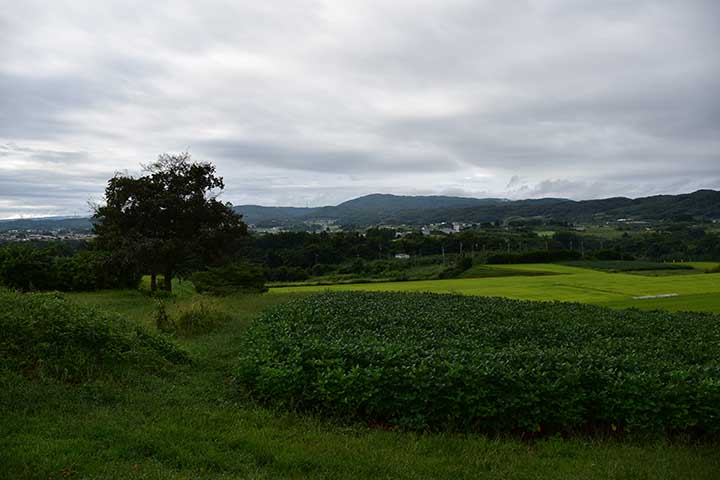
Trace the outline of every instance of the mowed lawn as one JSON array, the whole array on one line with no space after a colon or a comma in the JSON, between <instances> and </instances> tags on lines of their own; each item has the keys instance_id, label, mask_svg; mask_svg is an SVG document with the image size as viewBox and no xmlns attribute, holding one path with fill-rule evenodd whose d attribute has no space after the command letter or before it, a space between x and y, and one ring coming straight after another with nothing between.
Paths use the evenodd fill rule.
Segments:
<instances>
[{"instance_id":1,"label":"mowed lawn","mask_svg":"<svg viewBox=\"0 0 720 480\"><path fill-rule=\"evenodd\" d=\"M419 291L505 297L530 300L579 302L610 306L616 308L627 308L705 311L720 313L720 274L705 274L702 269L717 265L712 263L696 263L697 273L677 275L649 276L626 273L611 273L556 264L533 264L486 266L504 271L513 270L528 272L528 276L504 276L484 278L468 278L403 282L393 282L273 288L271 293L309 292L331 290L406 291ZM633 297L662 295L678 294L669 298L636 299ZM537 275L538 271L549 275Z\"/></svg>"}]
</instances>

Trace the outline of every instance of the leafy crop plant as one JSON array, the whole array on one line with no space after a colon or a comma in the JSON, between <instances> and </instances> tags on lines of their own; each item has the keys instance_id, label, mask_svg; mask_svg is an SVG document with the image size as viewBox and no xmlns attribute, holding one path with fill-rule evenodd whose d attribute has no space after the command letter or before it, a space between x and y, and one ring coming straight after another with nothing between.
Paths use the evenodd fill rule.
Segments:
<instances>
[{"instance_id":1,"label":"leafy crop plant","mask_svg":"<svg viewBox=\"0 0 720 480\"><path fill-rule=\"evenodd\" d=\"M616 310L574 303L516 301L507 299L421 293L348 292L320 294L291 302L270 310L253 325L244 341L235 373L239 388L256 398L291 408L393 427L420 430L530 433L622 432L712 434L720 433L720 316L701 313L672 313L661 311Z\"/></svg>"}]
</instances>

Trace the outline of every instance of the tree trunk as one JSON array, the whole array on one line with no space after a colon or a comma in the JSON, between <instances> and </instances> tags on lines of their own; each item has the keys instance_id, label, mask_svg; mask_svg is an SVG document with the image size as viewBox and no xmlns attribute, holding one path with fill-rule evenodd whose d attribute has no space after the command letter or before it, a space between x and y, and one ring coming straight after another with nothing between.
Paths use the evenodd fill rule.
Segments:
<instances>
[{"instance_id":1,"label":"tree trunk","mask_svg":"<svg viewBox=\"0 0 720 480\"><path fill-rule=\"evenodd\" d=\"M153 293L157 290L157 274L154 272L152 272L150 277L150 288Z\"/></svg>"},{"instance_id":2,"label":"tree trunk","mask_svg":"<svg viewBox=\"0 0 720 480\"><path fill-rule=\"evenodd\" d=\"M164 288L167 292L171 292L172 290L172 273L170 272L166 272L164 276Z\"/></svg>"}]
</instances>

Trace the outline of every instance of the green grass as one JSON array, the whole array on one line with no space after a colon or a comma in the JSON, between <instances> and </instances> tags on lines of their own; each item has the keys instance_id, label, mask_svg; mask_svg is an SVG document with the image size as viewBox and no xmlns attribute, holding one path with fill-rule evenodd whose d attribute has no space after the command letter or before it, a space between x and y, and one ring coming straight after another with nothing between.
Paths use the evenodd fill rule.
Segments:
<instances>
[{"instance_id":1,"label":"green grass","mask_svg":"<svg viewBox=\"0 0 720 480\"><path fill-rule=\"evenodd\" d=\"M674 310L685 309L720 313L720 274L709 274L701 273L678 276L642 276L623 273L611 273L557 264L524 264L512 265L485 266L489 268L532 273L551 273L556 275L494 277L488 278L466 278L441 280L305 287L294 287L271 289L271 293L303 292L307 293L328 290L407 291L449 293L472 295L497 296L519 299L553 301L572 301L624 308L633 307L644 309L658 308L655 300L636 300L632 297L676 293L677 297L665 299L661 303L663 308Z\"/></svg>"},{"instance_id":2,"label":"green grass","mask_svg":"<svg viewBox=\"0 0 720 480\"><path fill-rule=\"evenodd\" d=\"M270 410L238 398L229 374L238 352L238 343L255 316L267 306L292 299L294 295L263 295L223 299L234 319L210 334L178 341L191 355L193 362L162 375L142 374L114 382L98 382L75 386L56 383L33 382L8 373L0 376L0 477L16 479L80 478L103 479L222 479L239 478L262 479L288 478L299 479L476 479L622 479L627 478L716 479L720 470L720 445L661 441L624 443L599 438L549 439L528 443L517 439L459 435L403 433L354 425L344 425L313 417ZM155 300L136 292L103 292L73 295L73 299L127 315L144 324L151 323ZM178 302L193 301L180 295Z\"/></svg>"},{"instance_id":3,"label":"green grass","mask_svg":"<svg viewBox=\"0 0 720 480\"><path fill-rule=\"evenodd\" d=\"M481 278L496 277L519 276L526 276L549 275L553 274L556 272L544 271L535 271L531 269L524 269L508 268L502 268L507 265L492 265L476 264L464 272L459 276L462 278Z\"/></svg>"},{"instance_id":4,"label":"green grass","mask_svg":"<svg viewBox=\"0 0 720 480\"><path fill-rule=\"evenodd\" d=\"M412 281L436 278L448 267L442 264L429 264L427 265L418 265L395 271L387 272L376 275L350 273L346 274L335 273L313 277L303 281L297 281L293 282L285 281L268 282L267 287L304 286L316 286L340 284L369 283L399 281Z\"/></svg>"}]
</instances>

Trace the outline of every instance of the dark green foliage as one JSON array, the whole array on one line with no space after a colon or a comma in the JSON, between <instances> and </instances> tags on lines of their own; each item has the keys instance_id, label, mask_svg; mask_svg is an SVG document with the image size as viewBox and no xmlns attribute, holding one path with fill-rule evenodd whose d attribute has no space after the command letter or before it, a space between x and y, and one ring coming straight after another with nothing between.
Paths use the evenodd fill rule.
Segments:
<instances>
[{"instance_id":1,"label":"dark green foliage","mask_svg":"<svg viewBox=\"0 0 720 480\"><path fill-rule=\"evenodd\" d=\"M145 175L137 178L119 174L109 180L105 193L105 204L96 208L94 229L99 244L132 262L153 278L160 273L164 278L164 289L171 291L173 277L218 262L247 232L246 226L229 205L219 201L214 193L224 188L223 179L216 175L214 165L203 162L192 162L188 153L176 155L161 155L156 162L145 167ZM156 287L154 280L150 287L154 291Z\"/></svg>"},{"instance_id":2,"label":"dark green foliage","mask_svg":"<svg viewBox=\"0 0 720 480\"><path fill-rule=\"evenodd\" d=\"M244 263L233 263L199 272L194 273L191 278L196 290L200 293L208 293L214 295L227 295L237 293L260 293L268 291L265 285L265 275L262 269L256 265Z\"/></svg>"},{"instance_id":3,"label":"dark green foliage","mask_svg":"<svg viewBox=\"0 0 720 480\"><path fill-rule=\"evenodd\" d=\"M320 276L328 274L333 272L335 269L332 265L324 264L317 264L312 267L311 272L312 276Z\"/></svg>"},{"instance_id":4,"label":"dark green foliage","mask_svg":"<svg viewBox=\"0 0 720 480\"><path fill-rule=\"evenodd\" d=\"M591 257L597 260L610 261L610 260L631 261L636 259L632 255L624 254L621 250L616 248L617 249L602 249L593 251Z\"/></svg>"},{"instance_id":5,"label":"dark green foliage","mask_svg":"<svg viewBox=\"0 0 720 480\"><path fill-rule=\"evenodd\" d=\"M558 250L556 251L536 251L521 253L510 253L491 255L487 260L487 264L511 264L534 263L547 263L561 261L581 259L581 253L571 250Z\"/></svg>"},{"instance_id":6,"label":"dark green foliage","mask_svg":"<svg viewBox=\"0 0 720 480\"><path fill-rule=\"evenodd\" d=\"M242 344L236 374L238 385L260 399L295 408L414 429L540 433L580 431L720 433L720 316L696 313L621 311L580 304L515 301L507 299L428 294L350 292L322 294L281 306L263 316L252 328Z\"/></svg>"},{"instance_id":7,"label":"dark green foliage","mask_svg":"<svg viewBox=\"0 0 720 480\"><path fill-rule=\"evenodd\" d=\"M473 262L471 257L465 256L460 256L457 260L451 267L447 269L440 273L439 278L455 278L461 275L468 270L473 266Z\"/></svg>"},{"instance_id":8,"label":"dark green foliage","mask_svg":"<svg viewBox=\"0 0 720 480\"><path fill-rule=\"evenodd\" d=\"M281 266L273 269L268 269L266 275L268 280L277 282L294 281L302 281L308 279L310 275L307 270L301 267L285 266Z\"/></svg>"},{"instance_id":9,"label":"dark green foliage","mask_svg":"<svg viewBox=\"0 0 720 480\"><path fill-rule=\"evenodd\" d=\"M592 260L588 261L574 261L562 262L567 265L604 271L616 272L633 271L671 270L693 270L692 265L656 262L611 260Z\"/></svg>"},{"instance_id":10,"label":"dark green foliage","mask_svg":"<svg viewBox=\"0 0 720 480\"><path fill-rule=\"evenodd\" d=\"M622 224L570 231L568 225L547 225L550 231L558 230L551 236L543 235L526 228L506 228L493 225L485 225L448 235L423 235L419 232L403 232L402 237L396 238L397 232L387 228L371 228L364 232L352 231L330 233L286 232L251 236L238 251L242 257L264 263L268 281L279 282L305 281L309 276L322 277L354 274L358 280L413 278L412 269L427 262L451 266L457 257L469 256L477 263L539 263L585 259L608 260L679 261L683 260L708 261L720 259L720 235L706 225L691 227L686 224L669 224L665 223L644 227ZM412 258L394 263L394 255L407 252Z\"/></svg>"},{"instance_id":11,"label":"dark green foliage","mask_svg":"<svg viewBox=\"0 0 720 480\"><path fill-rule=\"evenodd\" d=\"M82 382L109 375L119 375L129 369L156 370L173 364L187 361L186 355L170 342L119 316L74 304L57 294L24 294L0 290L0 365L4 368L21 372L29 376L56 379L68 382Z\"/></svg>"},{"instance_id":12,"label":"dark green foliage","mask_svg":"<svg viewBox=\"0 0 720 480\"><path fill-rule=\"evenodd\" d=\"M88 291L113 288L133 288L139 283L141 276L137 270L124 265L108 252L92 250L81 250L73 254L57 243L41 247L22 244L10 244L0 248L0 283L8 287L24 291L45 291L49 290L68 291Z\"/></svg>"}]
</instances>

